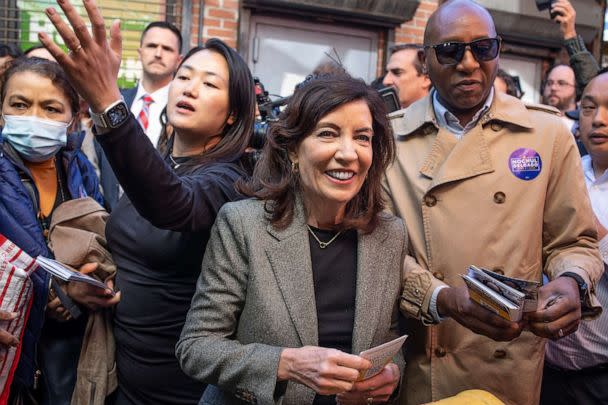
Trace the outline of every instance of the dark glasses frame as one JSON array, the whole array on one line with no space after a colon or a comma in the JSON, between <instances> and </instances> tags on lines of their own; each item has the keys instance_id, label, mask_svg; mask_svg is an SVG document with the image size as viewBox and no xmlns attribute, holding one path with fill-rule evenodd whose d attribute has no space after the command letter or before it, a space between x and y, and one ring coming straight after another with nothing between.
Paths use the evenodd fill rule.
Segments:
<instances>
[{"instance_id":1,"label":"dark glasses frame","mask_svg":"<svg viewBox=\"0 0 608 405\"><path fill-rule=\"evenodd\" d=\"M468 42L463 42L451 41L433 45L425 45L423 49L427 50L431 48L435 51L436 58L440 64L450 66L460 64L468 47L477 61L482 62L493 60L497 57L500 51L502 39L499 35L493 38L483 38ZM486 44L489 40L491 46L481 46Z\"/></svg>"}]
</instances>

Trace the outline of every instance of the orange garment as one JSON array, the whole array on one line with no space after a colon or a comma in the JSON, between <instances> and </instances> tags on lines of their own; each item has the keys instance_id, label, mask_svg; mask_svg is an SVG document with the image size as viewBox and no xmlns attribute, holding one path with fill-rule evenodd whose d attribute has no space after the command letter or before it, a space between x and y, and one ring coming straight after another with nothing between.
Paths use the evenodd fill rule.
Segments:
<instances>
[{"instance_id":1,"label":"orange garment","mask_svg":"<svg viewBox=\"0 0 608 405\"><path fill-rule=\"evenodd\" d=\"M34 180L34 183L38 191L39 197L40 216L44 218L48 217L52 212L56 198L58 189L57 170L55 164L55 157L42 162L33 162L25 161L24 163L29 170Z\"/></svg>"}]
</instances>

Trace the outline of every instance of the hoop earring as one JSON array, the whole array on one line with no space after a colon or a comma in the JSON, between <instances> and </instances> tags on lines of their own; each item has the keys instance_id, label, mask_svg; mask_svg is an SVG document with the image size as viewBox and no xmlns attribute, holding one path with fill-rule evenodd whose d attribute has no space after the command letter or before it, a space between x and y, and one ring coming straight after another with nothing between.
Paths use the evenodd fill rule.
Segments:
<instances>
[{"instance_id":1,"label":"hoop earring","mask_svg":"<svg viewBox=\"0 0 608 405\"><path fill-rule=\"evenodd\" d=\"M291 168L293 173L298 173L299 170L298 163L293 161L291 163Z\"/></svg>"}]
</instances>

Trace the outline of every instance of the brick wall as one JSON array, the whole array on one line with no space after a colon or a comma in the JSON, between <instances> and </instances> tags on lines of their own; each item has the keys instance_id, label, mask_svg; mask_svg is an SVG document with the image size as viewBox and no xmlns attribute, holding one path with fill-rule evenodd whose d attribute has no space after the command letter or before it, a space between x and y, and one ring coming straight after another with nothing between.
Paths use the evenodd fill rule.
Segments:
<instances>
[{"instance_id":1,"label":"brick wall","mask_svg":"<svg viewBox=\"0 0 608 405\"><path fill-rule=\"evenodd\" d=\"M237 48L239 8L239 0L204 0L203 42L211 37L217 37L223 40L233 48ZM395 43L422 43L424 30L426 22L431 14L443 0L422 0L417 10L413 19L403 24L395 30ZM191 46L196 45L198 36L199 0L193 0L192 11L192 18L193 24L191 34ZM383 49L385 37L381 34L379 49ZM380 56L379 61L384 60Z\"/></svg>"},{"instance_id":2,"label":"brick wall","mask_svg":"<svg viewBox=\"0 0 608 405\"><path fill-rule=\"evenodd\" d=\"M204 0L203 40L203 44L208 39L212 37L216 37L221 39L233 48L237 47L238 26L239 0ZM192 21L193 21L190 44L195 47L198 38L199 0L193 0L192 9Z\"/></svg>"},{"instance_id":3,"label":"brick wall","mask_svg":"<svg viewBox=\"0 0 608 405\"><path fill-rule=\"evenodd\" d=\"M408 43L422 43L423 41L424 28L429 17L436 9L440 0L422 0L415 14L413 19L403 24L395 30L395 44Z\"/></svg>"}]
</instances>

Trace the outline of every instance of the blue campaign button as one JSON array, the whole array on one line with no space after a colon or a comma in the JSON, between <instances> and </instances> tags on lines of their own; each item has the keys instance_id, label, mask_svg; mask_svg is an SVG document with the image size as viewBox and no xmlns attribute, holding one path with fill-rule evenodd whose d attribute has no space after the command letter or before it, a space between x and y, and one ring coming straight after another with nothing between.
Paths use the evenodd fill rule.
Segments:
<instances>
[{"instance_id":1,"label":"blue campaign button","mask_svg":"<svg viewBox=\"0 0 608 405\"><path fill-rule=\"evenodd\" d=\"M542 168L542 161L540 155L534 149L528 148L521 148L514 151L509 158L509 169L519 179L527 181L535 179L541 172Z\"/></svg>"}]
</instances>

